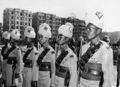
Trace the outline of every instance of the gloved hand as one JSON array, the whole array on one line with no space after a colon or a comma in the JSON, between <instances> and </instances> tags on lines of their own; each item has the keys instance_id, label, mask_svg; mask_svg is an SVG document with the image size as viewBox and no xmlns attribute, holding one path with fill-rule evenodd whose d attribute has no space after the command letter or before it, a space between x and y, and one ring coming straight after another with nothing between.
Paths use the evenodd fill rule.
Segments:
<instances>
[{"instance_id":1,"label":"gloved hand","mask_svg":"<svg viewBox=\"0 0 120 87\"><path fill-rule=\"evenodd\" d=\"M31 87L37 87L37 81L32 81L31 83Z\"/></svg>"}]
</instances>

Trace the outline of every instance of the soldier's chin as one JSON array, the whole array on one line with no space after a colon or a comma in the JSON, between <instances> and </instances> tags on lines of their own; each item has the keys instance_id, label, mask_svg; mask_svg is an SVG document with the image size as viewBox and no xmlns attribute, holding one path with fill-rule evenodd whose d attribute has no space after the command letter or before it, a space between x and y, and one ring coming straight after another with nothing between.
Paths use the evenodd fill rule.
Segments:
<instances>
[{"instance_id":1,"label":"soldier's chin","mask_svg":"<svg viewBox=\"0 0 120 87\"><path fill-rule=\"evenodd\" d=\"M88 37L88 41L89 40L93 39L93 37Z\"/></svg>"}]
</instances>

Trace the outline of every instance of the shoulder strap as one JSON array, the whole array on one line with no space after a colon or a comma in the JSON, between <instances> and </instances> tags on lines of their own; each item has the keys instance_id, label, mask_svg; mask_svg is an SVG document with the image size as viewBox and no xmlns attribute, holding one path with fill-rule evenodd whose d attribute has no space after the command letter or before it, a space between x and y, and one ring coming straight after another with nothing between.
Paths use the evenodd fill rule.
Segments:
<instances>
[{"instance_id":1,"label":"shoulder strap","mask_svg":"<svg viewBox=\"0 0 120 87\"><path fill-rule=\"evenodd\" d=\"M7 51L6 56L7 58L8 56L8 55L17 47L12 47Z\"/></svg>"},{"instance_id":2,"label":"shoulder strap","mask_svg":"<svg viewBox=\"0 0 120 87\"><path fill-rule=\"evenodd\" d=\"M25 63L26 60L28 56L33 49L32 47L32 49L28 49L23 57L23 62Z\"/></svg>"},{"instance_id":3,"label":"shoulder strap","mask_svg":"<svg viewBox=\"0 0 120 87\"><path fill-rule=\"evenodd\" d=\"M95 52L97 52L100 47L102 43L103 42L99 42L98 44L93 47L92 46L88 48L88 49L84 55L83 53L83 55L80 60L81 60L85 63L87 63L91 57L92 57Z\"/></svg>"},{"instance_id":4,"label":"shoulder strap","mask_svg":"<svg viewBox=\"0 0 120 87\"><path fill-rule=\"evenodd\" d=\"M1 55L4 56L4 52L7 47L7 45L6 45L2 48L1 53Z\"/></svg>"},{"instance_id":5,"label":"shoulder strap","mask_svg":"<svg viewBox=\"0 0 120 87\"><path fill-rule=\"evenodd\" d=\"M64 51L64 49L56 60L56 63L60 65L64 58L67 56L68 52L69 51Z\"/></svg>"},{"instance_id":6,"label":"shoulder strap","mask_svg":"<svg viewBox=\"0 0 120 87\"><path fill-rule=\"evenodd\" d=\"M50 49L49 48L45 48L44 50L39 56L37 62L39 66L42 61L44 57L48 52Z\"/></svg>"}]
</instances>

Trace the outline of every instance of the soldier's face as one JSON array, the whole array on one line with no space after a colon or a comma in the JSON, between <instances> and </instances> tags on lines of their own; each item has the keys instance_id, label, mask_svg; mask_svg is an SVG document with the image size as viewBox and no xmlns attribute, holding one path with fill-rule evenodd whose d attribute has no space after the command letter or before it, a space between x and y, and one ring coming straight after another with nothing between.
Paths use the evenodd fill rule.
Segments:
<instances>
[{"instance_id":1,"label":"soldier's face","mask_svg":"<svg viewBox=\"0 0 120 87\"><path fill-rule=\"evenodd\" d=\"M69 38L66 37L60 34L58 37L58 43L61 45L67 42L68 42Z\"/></svg>"},{"instance_id":2,"label":"soldier's face","mask_svg":"<svg viewBox=\"0 0 120 87\"><path fill-rule=\"evenodd\" d=\"M48 41L48 39L42 35L39 35L39 41L42 45L43 44L47 41Z\"/></svg>"},{"instance_id":3,"label":"soldier's face","mask_svg":"<svg viewBox=\"0 0 120 87\"><path fill-rule=\"evenodd\" d=\"M97 28L93 25L91 25L87 28L88 32L88 39L92 39L91 38L95 37L96 33L96 29L94 28Z\"/></svg>"}]
</instances>

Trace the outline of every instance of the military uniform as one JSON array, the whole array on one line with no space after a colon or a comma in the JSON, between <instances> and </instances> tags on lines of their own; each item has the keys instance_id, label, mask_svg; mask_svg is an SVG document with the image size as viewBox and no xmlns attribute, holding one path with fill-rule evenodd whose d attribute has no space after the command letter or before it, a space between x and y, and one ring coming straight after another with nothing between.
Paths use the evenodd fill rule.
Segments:
<instances>
[{"instance_id":1,"label":"military uniform","mask_svg":"<svg viewBox=\"0 0 120 87\"><path fill-rule=\"evenodd\" d=\"M6 85L9 86L7 87L15 85L19 87L23 87L19 85L23 84L22 83L22 64L21 51L19 47L14 47L16 46L12 47L8 50L7 55L7 63L6 70L7 68L6 75L6 79L7 77L6 81ZM17 83L15 82L17 78L18 79L19 78L19 81Z\"/></svg>"},{"instance_id":2,"label":"military uniform","mask_svg":"<svg viewBox=\"0 0 120 87\"><path fill-rule=\"evenodd\" d=\"M1 51L2 59L2 77L4 81L4 84L6 84L6 70L7 58L6 56L7 52L10 48L10 46L6 44L2 49Z\"/></svg>"},{"instance_id":3,"label":"military uniform","mask_svg":"<svg viewBox=\"0 0 120 87\"><path fill-rule=\"evenodd\" d=\"M37 47L32 46L34 47L29 47L25 54L24 53L23 60L24 64L23 77L23 87L35 87L31 85L34 85L32 84L37 85L38 77L38 68L36 63L36 59L38 54L38 52L36 48Z\"/></svg>"},{"instance_id":4,"label":"military uniform","mask_svg":"<svg viewBox=\"0 0 120 87\"><path fill-rule=\"evenodd\" d=\"M77 58L73 51L69 48L65 49L67 50L60 50L58 51L58 55L56 56L58 56L56 60L56 72L55 83L55 87L76 87L77 85Z\"/></svg>"},{"instance_id":5,"label":"military uniform","mask_svg":"<svg viewBox=\"0 0 120 87\"><path fill-rule=\"evenodd\" d=\"M39 74L38 87L51 87L49 86L54 85L55 71L55 53L54 49L50 46L48 47L44 47L46 48L42 47L39 49L39 54L37 62L39 66Z\"/></svg>"},{"instance_id":6,"label":"military uniform","mask_svg":"<svg viewBox=\"0 0 120 87\"><path fill-rule=\"evenodd\" d=\"M82 71L80 81L80 87L100 87L98 86L102 87L100 86L103 85L103 87L111 87L112 76L113 62L113 55L112 55L113 53L110 47L107 43L103 41L99 41L99 42L96 46L91 44L92 43L89 43L85 44L82 48L82 58L81 56L82 61L80 60L82 62L81 65L83 62L83 67L85 67L81 69ZM107 69L108 73L106 73L108 74L104 73ZM88 60L86 62L85 58L86 59ZM106 85L107 80L108 82ZM91 58L86 58L88 57L89 57ZM108 79L109 77L109 81ZM82 65L81 66L82 68Z\"/></svg>"}]
</instances>

